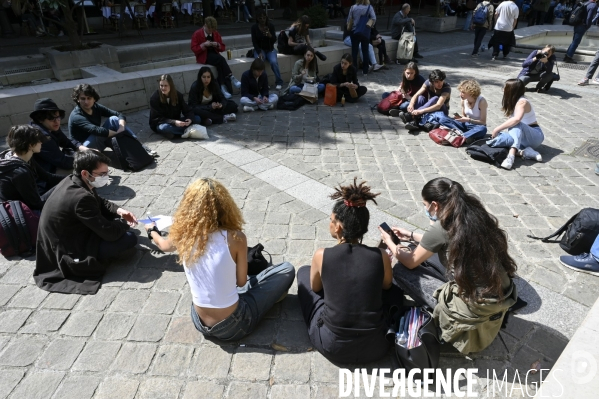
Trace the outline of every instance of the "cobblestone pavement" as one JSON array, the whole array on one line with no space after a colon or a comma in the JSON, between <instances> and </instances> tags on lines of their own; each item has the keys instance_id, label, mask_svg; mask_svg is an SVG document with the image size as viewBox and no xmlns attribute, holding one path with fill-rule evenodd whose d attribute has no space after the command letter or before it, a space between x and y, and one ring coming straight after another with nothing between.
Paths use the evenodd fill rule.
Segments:
<instances>
[{"instance_id":1,"label":"cobblestone pavement","mask_svg":"<svg viewBox=\"0 0 599 399\"><path fill-rule=\"evenodd\" d=\"M237 122L211 128L211 142L169 142L148 130L148 110L129 115L129 124L160 156L156 167L132 174L115 169L111 186L101 189L101 194L141 216L148 209L154 214L172 214L188 182L200 177L213 177L225 183L243 211L250 246L261 241L277 262L288 260L297 267L309 263L315 248L333 246L327 222L332 203L326 196L334 185L358 176L382 193L378 207L372 208L373 219L367 243L376 244L376 224L383 221L422 229L427 225L418 195L424 183L435 176L450 176L481 197L509 235L510 252L518 264L520 294L530 304L516 315L486 351L466 357L451 351L443 353L440 368L475 367L479 369L476 390L487 397L488 372L510 372L508 397L524 397L533 391L540 374L529 375L527 387L524 376L535 361L550 369L599 294L599 278L564 269L556 259L562 252L558 245L533 242L526 234L544 235L553 231L581 208L597 205L599 192L592 159L571 155L574 149L596 133L592 104L597 101L598 86L576 87L583 71L561 68L562 78L548 94L529 94L547 138L540 150L545 162L518 161L510 172L471 160L463 150L438 146L424 134L410 136L397 120L372 112L368 106L376 103L382 92L396 88L402 69L392 66L392 70L369 75L364 82L370 89L363 102L342 107L306 106L297 111L257 112L239 115ZM136 258L112 265L97 296L50 294L35 287L32 277L34 259L0 260L0 398L120 399L137 398L332 398L338 396L338 368L355 366L332 364L311 348L299 308L295 282L288 297L272 309L253 334L234 345L206 340L192 326L189 314L190 294L182 268L176 264L176 256L157 253L142 233ZM423 75L438 67L447 71L448 81L455 87L461 78L477 77L490 104L489 126L496 126L503 118L500 112L501 84L507 77L514 77L525 54L512 54L508 60L491 62L489 52L474 60L469 57L472 35L459 32L442 35L421 35ZM394 367L392 354L365 368ZM459 97L455 91L450 105L456 109ZM520 373L523 386L512 379L516 370Z\"/></svg>"}]
</instances>

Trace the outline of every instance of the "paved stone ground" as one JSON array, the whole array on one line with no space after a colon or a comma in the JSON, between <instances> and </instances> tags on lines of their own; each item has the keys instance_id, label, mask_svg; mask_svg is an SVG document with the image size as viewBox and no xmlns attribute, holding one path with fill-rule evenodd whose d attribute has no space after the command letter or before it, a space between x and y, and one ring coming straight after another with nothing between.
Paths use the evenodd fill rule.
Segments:
<instances>
[{"instance_id":1,"label":"paved stone ground","mask_svg":"<svg viewBox=\"0 0 599 399\"><path fill-rule=\"evenodd\" d=\"M522 377L535 361L550 369L599 294L599 279L565 269L556 259L562 252L557 245L534 243L526 234L546 235L555 229L581 208L596 205L599 199L593 160L570 154L588 138L596 136L592 104L597 100L598 87L575 87L583 72L562 68L562 80L547 94L529 94L547 138L540 150L545 162L518 161L510 172L471 160L463 150L438 146L424 134L410 136L398 121L369 110L383 92L396 88L402 70L397 67L371 75L364 82L370 89L363 102L342 107L306 106L298 111L240 114L237 122L211 128L211 142L165 141L147 128L148 110L129 115L130 125L160 156L156 167L133 174L114 169L112 185L100 190L103 195L141 216L145 212L172 214L188 182L206 176L217 178L228 187L243 211L250 246L261 241L277 263L286 259L298 267L309 262L316 248L335 245L328 232L328 216L333 203L325 197L332 187L357 175L383 194L378 207L374 207L368 244L377 243L376 225L382 221L421 229L427 226L418 194L426 180L443 175L461 182L469 190L479 195L509 234L510 252L519 265L518 289L529 305L516 315L489 348L468 358L447 349L441 360L440 368L478 367L479 393L489 397L487 373L508 371L511 379L517 369ZM121 398L333 398L338 396L338 368L355 366L332 364L311 348L299 308L295 282L288 297L272 309L254 333L235 345L205 340L193 327L188 313L191 300L185 276L174 255L158 254L142 233L137 257L112 265L97 296L50 294L37 288L31 278L35 260L0 260L0 398ZM419 36L423 52L422 71L425 76L435 67L446 69L451 85L468 76L477 77L490 104L489 127L500 123L501 82L516 75L524 54L513 54L508 60L491 62L489 52L474 60L469 57L472 36L461 31L443 35L423 34ZM395 367L392 353L365 368ZM528 376L529 393L533 393L538 374ZM514 390L507 397L526 397L526 391ZM459 100L455 92L450 104L455 109ZM513 387L526 389L523 376L521 387L517 380Z\"/></svg>"}]
</instances>

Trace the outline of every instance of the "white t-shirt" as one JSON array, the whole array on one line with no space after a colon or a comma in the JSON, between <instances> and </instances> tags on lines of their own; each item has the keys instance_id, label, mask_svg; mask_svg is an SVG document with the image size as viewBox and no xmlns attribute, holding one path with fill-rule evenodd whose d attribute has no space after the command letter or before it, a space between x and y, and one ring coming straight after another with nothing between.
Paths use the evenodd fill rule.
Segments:
<instances>
[{"instance_id":1,"label":"white t-shirt","mask_svg":"<svg viewBox=\"0 0 599 399\"><path fill-rule=\"evenodd\" d=\"M519 10L517 5L512 1L504 1L497 7L496 11L499 15L496 22L495 29L501 31L509 32L513 31L514 27L514 21L518 18L519 14Z\"/></svg>"}]
</instances>

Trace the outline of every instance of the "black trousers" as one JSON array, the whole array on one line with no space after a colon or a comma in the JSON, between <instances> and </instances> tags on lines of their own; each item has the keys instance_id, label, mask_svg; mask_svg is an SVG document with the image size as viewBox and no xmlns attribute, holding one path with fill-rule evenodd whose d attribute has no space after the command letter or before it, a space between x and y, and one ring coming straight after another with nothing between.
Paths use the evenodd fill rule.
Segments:
<instances>
[{"instance_id":1,"label":"black trousers","mask_svg":"<svg viewBox=\"0 0 599 399\"><path fill-rule=\"evenodd\" d=\"M475 33L474 46L472 54L478 54L479 51L482 44L482 42L486 34L487 30L487 28L483 27L476 27L475 29Z\"/></svg>"},{"instance_id":2,"label":"black trousers","mask_svg":"<svg viewBox=\"0 0 599 399\"><path fill-rule=\"evenodd\" d=\"M321 318L324 307L324 291L316 293L310 288L310 266L302 266L297 273L298 295L304 320L308 328L308 332L311 342L318 351L330 361L344 363L368 363L379 359L387 354L390 344L385 337L387 326L383 322L380 328L367 335L342 336L334 333L323 323Z\"/></svg>"},{"instance_id":3,"label":"black trousers","mask_svg":"<svg viewBox=\"0 0 599 399\"><path fill-rule=\"evenodd\" d=\"M539 82L536 86L536 90L542 89L546 90L550 88L552 84L553 80L553 73L548 73L544 72L540 74L525 75L518 78L526 85L531 82Z\"/></svg>"},{"instance_id":4,"label":"black trousers","mask_svg":"<svg viewBox=\"0 0 599 399\"><path fill-rule=\"evenodd\" d=\"M380 65L384 64L385 58L387 57L386 44L384 40L384 39L381 38L381 43L376 46L376 47L378 50L379 63Z\"/></svg>"},{"instance_id":5,"label":"black trousers","mask_svg":"<svg viewBox=\"0 0 599 399\"><path fill-rule=\"evenodd\" d=\"M356 90L358 97L356 98L352 98L350 94L349 89L345 87L337 87L337 100L339 103L344 95L345 97L346 102L354 103L358 101L360 97L364 95L367 91L367 88L364 86L359 86Z\"/></svg>"},{"instance_id":6,"label":"black trousers","mask_svg":"<svg viewBox=\"0 0 599 399\"><path fill-rule=\"evenodd\" d=\"M213 123L218 124L222 124L224 120L223 117L228 114L237 112L238 106L234 101L223 99L221 104L224 105L219 109L212 109L208 107L211 105L196 107L193 112L200 117L203 123L207 119L211 119Z\"/></svg>"},{"instance_id":7,"label":"black trousers","mask_svg":"<svg viewBox=\"0 0 599 399\"><path fill-rule=\"evenodd\" d=\"M220 54L215 51L209 50L207 53L206 64L214 66L217 70L218 77L217 78L219 85L226 85L230 93L232 92L232 88L231 83L229 77L233 74L228 64L226 59Z\"/></svg>"},{"instance_id":8,"label":"black trousers","mask_svg":"<svg viewBox=\"0 0 599 399\"><path fill-rule=\"evenodd\" d=\"M103 241L100 243L97 260L105 260L113 258L117 256L122 252L135 246L137 242L137 236L131 231L126 231L117 241Z\"/></svg>"}]
</instances>

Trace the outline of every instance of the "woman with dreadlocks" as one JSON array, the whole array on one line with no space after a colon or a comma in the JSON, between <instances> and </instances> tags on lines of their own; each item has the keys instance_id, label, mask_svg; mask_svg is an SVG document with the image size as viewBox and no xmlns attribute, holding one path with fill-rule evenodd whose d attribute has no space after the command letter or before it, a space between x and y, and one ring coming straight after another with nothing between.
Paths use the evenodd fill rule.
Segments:
<instances>
[{"instance_id":1,"label":"woman with dreadlocks","mask_svg":"<svg viewBox=\"0 0 599 399\"><path fill-rule=\"evenodd\" d=\"M513 280L516 275L517 266L508 251L507 235L499 226L497 219L487 211L481 201L475 196L465 191L461 183L439 176L424 185L421 193L424 212L432 223L424 235L393 226L392 231L400 240L414 243L407 249L393 242L389 234L381 229L381 237L398 261L393 270L395 283L419 305L433 310L433 317L441 332L440 338L465 354L481 351L491 344L498 333L506 312L517 303L517 290ZM522 301L517 307L527 304Z\"/></svg>"},{"instance_id":2,"label":"woman with dreadlocks","mask_svg":"<svg viewBox=\"0 0 599 399\"><path fill-rule=\"evenodd\" d=\"M164 252L178 251L179 256L178 261L183 266L192 295L191 318L197 330L205 335L227 341L236 341L251 333L256 327L261 319L275 303L284 299L295 277L294 266L287 262L271 266L254 276L248 276L247 241L242 229L244 221L240 210L226 188L216 180L205 178L194 181L189 185L175 214L169 237L164 239L154 223L145 225L149 238Z\"/></svg>"},{"instance_id":3,"label":"woman with dreadlocks","mask_svg":"<svg viewBox=\"0 0 599 399\"><path fill-rule=\"evenodd\" d=\"M387 329L383 315L382 291L390 288L392 284L392 272L390 260L383 250L362 244L362 238L368 230L369 212L366 207L367 201L371 200L376 204L375 197L379 195L371 192L364 182L357 184L355 178L353 184L338 187L330 198L336 201L330 219L330 234L339 241L333 248L318 249L313 257L311 267L304 266L297 272L298 288L298 295L304 319L308 327L310 340L316 349L329 360L346 363L367 363L383 357L388 352L389 344L385 338Z\"/></svg>"}]
</instances>

